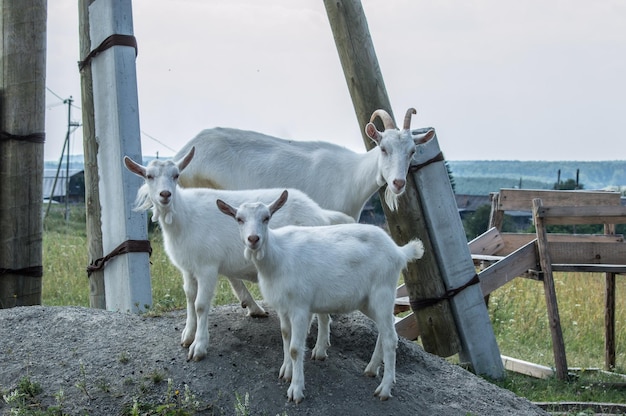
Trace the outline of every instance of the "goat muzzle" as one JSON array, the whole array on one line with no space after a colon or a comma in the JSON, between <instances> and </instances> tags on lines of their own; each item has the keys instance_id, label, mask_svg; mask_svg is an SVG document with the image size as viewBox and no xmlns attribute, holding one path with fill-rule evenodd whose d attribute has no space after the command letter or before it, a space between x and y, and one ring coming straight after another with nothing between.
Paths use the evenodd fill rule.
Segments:
<instances>
[{"instance_id":1,"label":"goat muzzle","mask_svg":"<svg viewBox=\"0 0 626 416\"><path fill-rule=\"evenodd\" d=\"M170 200L172 194L170 191L164 190L159 193L159 195L161 199L161 203L166 204L168 204Z\"/></svg>"},{"instance_id":2,"label":"goat muzzle","mask_svg":"<svg viewBox=\"0 0 626 416\"><path fill-rule=\"evenodd\" d=\"M257 245L260 239L258 235L251 235L247 237L248 242L250 247L253 248Z\"/></svg>"},{"instance_id":3,"label":"goat muzzle","mask_svg":"<svg viewBox=\"0 0 626 416\"><path fill-rule=\"evenodd\" d=\"M393 186L392 191L397 194L398 194L402 193L404 189L406 184L406 180L402 179L394 179L392 182Z\"/></svg>"}]
</instances>

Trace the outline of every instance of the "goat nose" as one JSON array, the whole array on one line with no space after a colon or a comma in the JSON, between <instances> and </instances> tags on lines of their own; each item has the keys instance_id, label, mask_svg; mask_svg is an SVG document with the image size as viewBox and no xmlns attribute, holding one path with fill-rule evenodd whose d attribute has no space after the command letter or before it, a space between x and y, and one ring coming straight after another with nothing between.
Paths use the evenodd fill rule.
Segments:
<instances>
[{"instance_id":1,"label":"goat nose","mask_svg":"<svg viewBox=\"0 0 626 416\"><path fill-rule=\"evenodd\" d=\"M258 243L259 239L259 236L255 235L252 235L248 236L248 240L251 244L255 245L254 244Z\"/></svg>"},{"instance_id":2,"label":"goat nose","mask_svg":"<svg viewBox=\"0 0 626 416\"><path fill-rule=\"evenodd\" d=\"M165 199L169 199L171 196L171 192L169 191L161 191L160 194L161 197Z\"/></svg>"},{"instance_id":3,"label":"goat nose","mask_svg":"<svg viewBox=\"0 0 626 416\"><path fill-rule=\"evenodd\" d=\"M402 179L394 179L393 181L393 185L398 189L401 189L405 187L406 181Z\"/></svg>"}]
</instances>

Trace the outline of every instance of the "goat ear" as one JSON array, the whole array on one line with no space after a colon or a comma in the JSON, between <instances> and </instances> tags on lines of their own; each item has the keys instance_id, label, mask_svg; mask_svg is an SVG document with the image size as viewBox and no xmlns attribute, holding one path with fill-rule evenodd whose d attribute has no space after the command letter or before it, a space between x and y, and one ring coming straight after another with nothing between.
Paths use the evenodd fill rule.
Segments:
<instances>
[{"instance_id":1,"label":"goat ear","mask_svg":"<svg viewBox=\"0 0 626 416\"><path fill-rule=\"evenodd\" d=\"M217 198L216 203L218 208L221 212L234 218L236 217L237 211L237 210L225 202Z\"/></svg>"},{"instance_id":2,"label":"goat ear","mask_svg":"<svg viewBox=\"0 0 626 416\"><path fill-rule=\"evenodd\" d=\"M191 161L193 159L195 152L195 146L193 146L180 162L179 160L177 164L179 171L180 171L184 170Z\"/></svg>"},{"instance_id":3,"label":"goat ear","mask_svg":"<svg viewBox=\"0 0 626 416\"><path fill-rule=\"evenodd\" d=\"M368 123L365 128L365 131L368 137L377 144L380 144L382 137L381 133L378 131L373 123Z\"/></svg>"},{"instance_id":4,"label":"goat ear","mask_svg":"<svg viewBox=\"0 0 626 416\"><path fill-rule=\"evenodd\" d=\"M127 156L125 156L124 159L124 163L127 169L132 172L144 178L145 178L146 174L144 173L146 172L145 167L144 167L131 159Z\"/></svg>"},{"instance_id":5,"label":"goat ear","mask_svg":"<svg viewBox=\"0 0 626 416\"><path fill-rule=\"evenodd\" d=\"M421 136L415 137L414 138L414 143L417 145L422 144L427 142L433 138L435 134L435 130L430 130L425 134Z\"/></svg>"},{"instance_id":6,"label":"goat ear","mask_svg":"<svg viewBox=\"0 0 626 416\"><path fill-rule=\"evenodd\" d=\"M288 191L284 190L276 201L275 201L269 206L270 214L272 215L286 203L288 196Z\"/></svg>"}]
</instances>

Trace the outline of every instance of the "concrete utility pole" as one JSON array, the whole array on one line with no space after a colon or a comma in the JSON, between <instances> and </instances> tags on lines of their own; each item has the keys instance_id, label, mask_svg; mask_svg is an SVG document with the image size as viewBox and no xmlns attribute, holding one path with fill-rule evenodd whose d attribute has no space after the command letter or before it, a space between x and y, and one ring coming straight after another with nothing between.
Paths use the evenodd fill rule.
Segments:
<instances>
[{"instance_id":1,"label":"concrete utility pole","mask_svg":"<svg viewBox=\"0 0 626 416\"><path fill-rule=\"evenodd\" d=\"M0 42L0 194L0 308L41 304L43 265L42 239L43 235L42 211L43 191L43 150L45 122L46 27L47 17L47 0L0 0L0 30L2 38Z\"/></svg>"},{"instance_id":2,"label":"concrete utility pole","mask_svg":"<svg viewBox=\"0 0 626 416\"><path fill-rule=\"evenodd\" d=\"M98 143L99 193L102 208L103 248L104 253L110 253L123 242L147 242L147 219L145 213L133 212L133 203L138 189L141 185L141 179L124 168L122 158L127 155L135 160L142 160L139 121L135 59L137 50L132 46L133 34L132 9L130 0L98 0L89 5L89 25L92 51L100 47L107 38L111 42L90 60L93 79L95 136ZM106 306L110 310L141 312L152 305L148 250L129 250L122 254L111 258L104 269Z\"/></svg>"}]
</instances>

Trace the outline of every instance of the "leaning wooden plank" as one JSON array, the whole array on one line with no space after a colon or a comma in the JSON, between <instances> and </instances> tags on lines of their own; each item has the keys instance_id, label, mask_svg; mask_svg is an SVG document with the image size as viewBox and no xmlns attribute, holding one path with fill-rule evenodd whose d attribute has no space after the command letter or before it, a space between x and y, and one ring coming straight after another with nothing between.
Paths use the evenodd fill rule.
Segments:
<instances>
[{"instance_id":1,"label":"leaning wooden plank","mask_svg":"<svg viewBox=\"0 0 626 416\"><path fill-rule=\"evenodd\" d=\"M541 198L543 202L544 206L556 206L560 205L583 206L614 205L621 205L620 197L620 193L616 192L598 191L570 191L538 190L501 189L499 193L499 200L498 209L503 211L520 210L532 211L532 200L536 198Z\"/></svg>"},{"instance_id":2,"label":"leaning wooden plank","mask_svg":"<svg viewBox=\"0 0 626 416\"><path fill-rule=\"evenodd\" d=\"M455 319L457 328L462 344L462 348L458 355L460 359L471 363L476 373L498 379L504 377L505 373L500 357L500 353L480 287L476 275L476 270L467 243L461 220L459 216L447 169L442 157L436 135L430 140L420 145L418 153L414 158L416 164L412 175L418 190L424 216L422 220L428 225L428 229L437 231L429 234L431 244L447 291L454 294L449 300ZM404 198L398 200L400 207L406 203ZM436 154L434 159L425 155Z\"/></svg>"},{"instance_id":3,"label":"leaning wooden plank","mask_svg":"<svg viewBox=\"0 0 626 416\"><path fill-rule=\"evenodd\" d=\"M526 375L537 378L544 379L550 378L554 375L554 371L549 367L514 358L502 355L501 357L504 366L507 370Z\"/></svg>"},{"instance_id":4,"label":"leaning wooden plank","mask_svg":"<svg viewBox=\"0 0 626 416\"><path fill-rule=\"evenodd\" d=\"M503 242L503 247L500 251L494 254L501 255L508 255L530 242L536 239L536 233L501 233L501 237Z\"/></svg>"},{"instance_id":5,"label":"leaning wooden plank","mask_svg":"<svg viewBox=\"0 0 626 416\"><path fill-rule=\"evenodd\" d=\"M535 240L533 240L501 260L495 263L479 273L480 283L483 296L490 294L493 291L502 286L516 277L522 275L530 269L537 269L538 260L536 255Z\"/></svg>"},{"instance_id":6,"label":"leaning wooden plank","mask_svg":"<svg viewBox=\"0 0 626 416\"><path fill-rule=\"evenodd\" d=\"M567 364L565 347L560 320L558 305L552 270L552 263L548 249L548 245L546 227L543 218L538 214L543 206L541 199L535 198L533 201L533 218L535 223L537 235L537 248L541 269L543 272L543 281L549 324L551 332L556 375L559 380L567 380Z\"/></svg>"},{"instance_id":7,"label":"leaning wooden plank","mask_svg":"<svg viewBox=\"0 0 626 416\"><path fill-rule=\"evenodd\" d=\"M469 248L472 255L476 254L479 255L492 255L499 251L503 247L503 243L499 230L495 227L493 227L488 230L479 236L475 238L468 243Z\"/></svg>"},{"instance_id":8,"label":"leaning wooden plank","mask_svg":"<svg viewBox=\"0 0 626 416\"><path fill-rule=\"evenodd\" d=\"M402 318L396 318L395 328L398 335L402 337L412 341L417 340L420 334L417 321L413 313L411 313L406 316Z\"/></svg>"}]
</instances>

